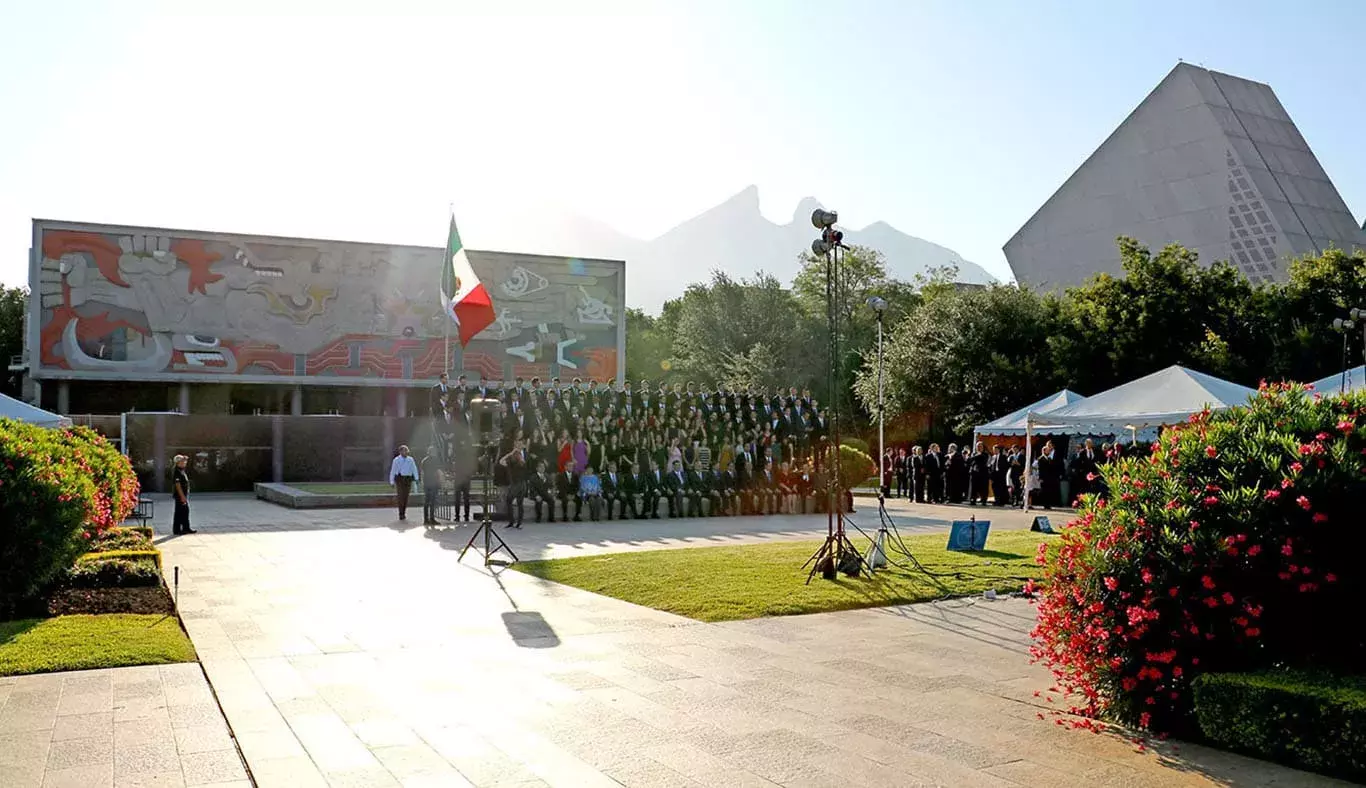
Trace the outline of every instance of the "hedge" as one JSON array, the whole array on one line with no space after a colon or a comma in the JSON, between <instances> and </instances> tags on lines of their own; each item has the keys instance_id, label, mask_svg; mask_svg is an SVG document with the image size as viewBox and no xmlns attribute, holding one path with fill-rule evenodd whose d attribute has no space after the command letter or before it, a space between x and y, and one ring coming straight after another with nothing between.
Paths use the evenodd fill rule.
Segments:
<instances>
[{"instance_id":1,"label":"hedge","mask_svg":"<svg viewBox=\"0 0 1366 788\"><path fill-rule=\"evenodd\" d=\"M10 419L0 419L0 609L32 597L69 568L98 532L118 524L137 506L138 485L128 460L96 433L84 427L49 429Z\"/></svg>"},{"instance_id":2,"label":"hedge","mask_svg":"<svg viewBox=\"0 0 1366 788\"><path fill-rule=\"evenodd\" d=\"M1197 727L1190 684L1204 673L1247 673L1283 667L1359 673L1366 662L1366 630L1357 625L1366 596L1366 575L1360 570L1366 544L1362 502L1366 494L1366 395L1320 395L1293 384L1264 385L1246 406L1196 414L1187 423L1168 428L1146 456L1128 456L1103 467L1105 494L1084 497L1078 519L1064 531L1056 551L1039 555L1046 567L1032 654L1051 668L1062 691L1080 698L1077 714L1106 717L1157 733L1184 735Z\"/></svg>"},{"instance_id":3,"label":"hedge","mask_svg":"<svg viewBox=\"0 0 1366 788\"><path fill-rule=\"evenodd\" d=\"M1227 748L1301 767L1359 781L1366 780L1366 677L1347 678L1330 674L1283 671L1267 671L1251 673L1206 673L1194 682L1194 709L1201 730L1207 738Z\"/></svg>"}]
</instances>

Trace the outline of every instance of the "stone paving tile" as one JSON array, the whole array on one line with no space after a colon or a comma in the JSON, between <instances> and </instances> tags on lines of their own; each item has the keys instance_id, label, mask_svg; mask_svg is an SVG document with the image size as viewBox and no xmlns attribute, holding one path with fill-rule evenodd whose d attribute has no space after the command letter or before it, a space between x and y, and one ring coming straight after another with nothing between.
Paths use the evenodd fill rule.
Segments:
<instances>
[{"instance_id":1,"label":"stone paving tile","mask_svg":"<svg viewBox=\"0 0 1366 788\"><path fill-rule=\"evenodd\" d=\"M1050 680L1027 656L1033 609L1017 600L968 601L706 625L508 572L493 578L472 560L454 561L471 529L416 529L380 510L290 511L242 498L214 497L199 506L199 536L164 540L167 562L181 567L181 611L258 784L288 786L372 784L433 785L977 785L1268 784L1272 779L1330 783L1249 759L1195 748L1164 756L1139 753L1122 738L1063 731L1033 718L1044 706L1031 696ZM809 538L826 527L821 517L783 517L533 526L504 535L523 558ZM200 697L167 681L155 707L176 733L195 730ZM963 509L891 505L907 531L941 532ZM997 529L1028 527L1021 513L992 511ZM147 699L112 682L114 697L131 704ZM42 703L24 710L42 733ZM114 739L119 741L120 708L114 708Z\"/></svg>"},{"instance_id":2,"label":"stone paving tile","mask_svg":"<svg viewBox=\"0 0 1366 788\"><path fill-rule=\"evenodd\" d=\"M50 785L93 786L179 786L191 784L188 760L211 744L218 768L198 782L246 779L246 773L199 665L193 664L137 667L17 677L4 683L11 695L0 709L0 727L11 732L0 733L0 786ZM201 725L176 729L172 717L177 721L199 720ZM168 705L168 696L180 705Z\"/></svg>"}]
</instances>

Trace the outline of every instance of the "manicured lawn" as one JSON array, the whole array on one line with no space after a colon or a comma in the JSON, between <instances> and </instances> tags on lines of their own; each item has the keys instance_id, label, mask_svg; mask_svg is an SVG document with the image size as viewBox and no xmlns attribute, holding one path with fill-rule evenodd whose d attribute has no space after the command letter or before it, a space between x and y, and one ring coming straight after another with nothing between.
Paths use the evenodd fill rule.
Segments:
<instances>
[{"instance_id":1,"label":"manicured lawn","mask_svg":"<svg viewBox=\"0 0 1366 788\"><path fill-rule=\"evenodd\" d=\"M870 578L841 576L829 582L818 575L806 586L807 570L801 564L819 548L820 542L780 542L734 547L700 548L636 552L517 563L512 568L528 574L641 605L708 622L810 613L921 602L949 596L974 595L991 588L999 592L1020 590L1027 578L1040 578L1043 570L1033 562L1039 542L1055 538L1027 531L1001 531L990 534L987 551L979 553L952 553L945 550L947 534L908 537L904 541L927 571L951 575L934 577L892 566ZM866 554L867 540L858 536L854 544ZM908 564L902 557L892 553L891 559Z\"/></svg>"},{"instance_id":2,"label":"manicured lawn","mask_svg":"<svg viewBox=\"0 0 1366 788\"><path fill-rule=\"evenodd\" d=\"M0 622L0 676L72 670L195 661L196 652L174 617L157 615L105 614L101 615L71 615L52 618Z\"/></svg>"}]
</instances>

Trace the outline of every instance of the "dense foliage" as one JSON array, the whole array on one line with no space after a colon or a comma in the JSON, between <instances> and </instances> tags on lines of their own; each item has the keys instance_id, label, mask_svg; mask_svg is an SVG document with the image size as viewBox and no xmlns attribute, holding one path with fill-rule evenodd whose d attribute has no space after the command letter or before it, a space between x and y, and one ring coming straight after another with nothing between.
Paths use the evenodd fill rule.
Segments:
<instances>
[{"instance_id":1,"label":"dense foliage","mask_svg":"<svg viewBox=\"0 0 1366 788\"><path fill-rule=\"evenodd\" d=\"M1337 250L1293 262L1287 283L1252 285L1228 264L1202 265L1193 252L1173 245L1153 253L1129 238L1118 241L1124 277L1101 276L1063 293L1042 293L1008 284L983 288L953 285L951 269L911 283L889 276L884 259L874 250L854 247L846 257L841 284L845 383L852 384L857 398L845 411L866 417L876 412L876 317L864 303L872 294L886 299L884 387L888 422L896 423L900 414L924 414L908 438L945 441L971 433L971 428L1066 387L1088 395L1177 363L1249 386L1263 379L1312 381L1342 368L1344 338L1329 325L1353 306L1366 307L1366 257ZM694 382L700 385L809 387L828 404L824 260L805 255L789 290L768 275L737 281L719 272L667 303L657 317L632 309L627 314L627 371L632 381ZM1351 358L1361 363L1361 334L1349 338Z\"/></svg>"},{"instance_id":2,"label":"dense foliage","mask_svg":"<svg viewBox=\"0 0 1366 788\"><path fill-rule=\"evenodd\" d=\"M1366 680L1333 675L1277 670L1242 674L1204 674L1193 683L1194 709L1202 733L1210 740L1227 748L1359 781L1366 780Z\"/></svg>"},{"instance_id":3,"label":"dense foliage","mask_svg":"<svg viewBox=\"0 0 1366 788\"><path fill-rule=\"evenodd\" d=\"M1264 386L1248 406L1193 417L1190 423L1166 430L1147 457L1126 458L1103 469L1110 499L1088 499L1053 557L1039 556L1046 566L1034 651L1067 690L1084 698L1083 714L1108 716L1158 732L1180 732L1190 729L1191 682L1202 673L1257 670L1279 664L1350 672L1366 664L1366 632L1356 625L1366 583L1356 565L1366 547L1361 501L1366 499L1366 396L1316 395L1296 385Z\"/></svg>"},{"instance_id":4,"label":"dense foliage","mask_svg":"<svg viewBox=\"0 0 1366 788\"><path fill-rule=\"evenodd\" d=\"M9 358L23 354L28 292L26 289L16 287L12 288L0 286L0 362L4 363L7 370ZM0 372L0 393L18 397L20 392L21 373Z\"/></svg>"},{"instance_id":5,"label":"dense foliage","mask_svg":"<svg viewBox=\"0 0 1366 788\"><path fill-rule=\"evenodd\" d=\"M68 567L84 552L96 532L121 522L137 504L138 486L129 462L100 436L87 428L48 429L9 419L0 419L0 599L12 600L30 596Z\"/></svg>"},{"instance_id":6,"label":"dense foliage","mask_svg":"<svg viewBox=\"0 0 1366 788\"><path fill-rule=\"evenodd\" d=\"M1119 244L1125 275L1120 278L1103 275L1061 294L1039 293L1007 284L978 289L927 287L922 304L892 330L885 352L885 397L889 412L916 411L935 415L955 434L968 434L973 427L1066 387L1089 395L1177 363L1249 386L1261 379L1313 381L1342 368L1343 337L1329 325L1353 306L1366 306L1366 258L1337 250L1293 263L1288 283L1254 286L1227 264L1201 265L1192 252L1172 245L1154 254L1134 241L1121 238ZM876 402L875 356L869 347L856 388L866 408ZM1351 356L1360 364L1361 334L1351 337Z\"/></svg>"}]
</instances>

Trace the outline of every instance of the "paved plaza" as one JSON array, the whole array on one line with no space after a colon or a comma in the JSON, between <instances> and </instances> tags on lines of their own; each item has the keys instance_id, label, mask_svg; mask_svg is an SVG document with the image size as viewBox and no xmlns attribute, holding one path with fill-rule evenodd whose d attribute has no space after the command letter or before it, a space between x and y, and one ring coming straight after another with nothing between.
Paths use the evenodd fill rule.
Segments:
<instances>
[{"instance_id":1,"label":"paved plaza","mask_svg":"<svg viewBox=\"0 0 1366 788\"><path fill-rule=\"evenodd\" d=\"M385 510L293 511L243 497L223 496L195 502L196 536L159 538L168 569L179 566L182 614L253 779L261 786L704 786L1327 785L1326 779L1188 744L1141 752L1124 738L1062 729L1047 714L1054 706L1033 693L1051 686L1047 671L1029 664L1027 651L1034 610L1022 600L974 600L707 625L507 571L492 576L471 556L455 561L473 529L429 530ZM523 559L615 551L810 538L825 531L824 516L538 525L500 531ZM904 529L926 532L977 512L964 507L920 507L897 520ZM1028 527L1023 513L991 510L994 529ZM872 501L861 502L857 522L876 523ZM15 746L0 736L0 763L8 763ZM7 680L0 697L19 697L16 680Z\"/></svg>"},{"instance_id":2,"label":"paved plaza","mask_svg":"<svg viewBox=\"0 0 1366 788\"><path fill-rule=\"evenodd\" d=\"M250 785L242 761L199 664L189 663L0 678L0 786L11 788L62 786L70 788L212 786L216 788L245 788Z\"/></svg>"}]
</instances>

